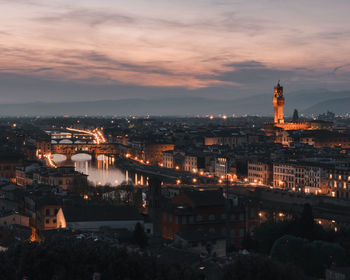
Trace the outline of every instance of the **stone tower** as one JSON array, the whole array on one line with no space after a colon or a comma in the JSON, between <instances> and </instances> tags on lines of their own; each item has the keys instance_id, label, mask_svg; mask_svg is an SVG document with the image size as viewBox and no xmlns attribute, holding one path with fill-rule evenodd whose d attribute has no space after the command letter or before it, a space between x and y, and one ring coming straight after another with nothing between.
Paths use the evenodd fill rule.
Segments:
<instances>
[{"instance_id":1,"label":"stone tower","mask_svg":"<svg viewBox=\"0 0 350 280\"><path fill-rule=\"evenodd\" d=\"M277 86L274 87L274 95L273 99L274 115L274 123L276 123L281 124L279 123L284 123L284 115L283 111L285 100L283 94L283 87L279 85L281 84L278 82Z\"/></svg>"}]
</instances>

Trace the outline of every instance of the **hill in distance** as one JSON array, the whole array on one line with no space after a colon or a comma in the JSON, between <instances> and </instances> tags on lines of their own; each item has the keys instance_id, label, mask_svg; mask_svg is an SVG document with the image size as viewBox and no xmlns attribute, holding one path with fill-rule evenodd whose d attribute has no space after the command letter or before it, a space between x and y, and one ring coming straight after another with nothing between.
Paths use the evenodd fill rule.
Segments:
<instances>
[{"instance_id":1,"label":"hill in distance","mask_svg":"<svg viewBox=\"0 0 350 280\"><path fill-rule=\"evenodd\" d=\"M105 116L112 115L120 116L125 115L140 115L177 116L187 116L211 114L244 115L264 115L268 116L273 114L272 101L272 93L267 94L261 94L244 98L232 100L220 100L197 97L187 97L183 98L173 97L166 98L142 99L101 100L97 101L49 103L36 102L23 104L0 104L0 116L43 116L66 115L76 116L87 115ZM285 113L287 116L291 115L294 109L298 109L300 113L313 114L317 114L325 112L329 110L339 114L344 114L349 112L350 100L350 91L346 92L334 92L323 90L313 90L315 91L286 93Z\"/></svg>"}]
</instances>

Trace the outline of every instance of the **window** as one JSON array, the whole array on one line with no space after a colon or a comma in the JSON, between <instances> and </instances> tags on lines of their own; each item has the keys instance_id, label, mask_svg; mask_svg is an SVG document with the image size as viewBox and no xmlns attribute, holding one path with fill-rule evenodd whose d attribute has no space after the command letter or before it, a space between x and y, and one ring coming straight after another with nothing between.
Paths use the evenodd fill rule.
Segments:
<instances>
[{"instance_id":1,"label":"window","mask_svg":"<svg viewBox=\"0 0 350 280\"><path fill-rule=\"evenodd\" d=\"M53 219L53 223L56 224L57 220L55 219Z\"/></svg>"},{"instance_id":2,"label":"window","mask_svg":"<svg viewBox=\"0 0 350 280\"><path fill-rule=\"evenodd\" d=\"M226 215L224 214L222 214L221 217L222 220L225 220L226 219Z\"/></svg>"},{"instance_id":3,"label":"window","mask_svg":"<svg viewBox=\"0 0 350 280\"><path fill-rule=\"evenodd\" d=\"M191 216L189 218L189 223L192 224L194 223L194 218L195 217Z\"/></svg>"},{"instance_id":4,"label":"window","mask_svg":"<svg viewBox=\"0 0 350 280\"><path fill-rule=\"evenodd\" d=\"M178 216L175 216L175 223L178 224Z\"/></svg>"},{"instance_id":5,"label":"window","mask_svg":"<svg viewBox=\"0 0 350 280\"><path fill-rule=\"evenodd\" d=\"M204 220L202 219L204 218L200 215L197 215L197 219L196 217L197 222Z\"/></svg>"},{"instance_id":6,"label":"window","mask_svg":"<svg viewBox=\"0 0 350 280\"><path fill-rule=\"evenodd\" d=\"M49 224L50 220L48 219L46 219L45 222L47 224Z\"/></svg>"},{"instance_id":7,"label":"window","mask_svg":"<svg viewBox=\"0 0 350 280\"><path fill-rule=\"evenodd\" d=\"M240 237L244 237L244 229L240 229Z\"/></svg>"},{"instance_id":8,"label":"window","mask_svg":"<svg viewBox=\"0 0 350 280\"><path fill-rule=\"evenodd\" d=\"M57 215L58 211L58 209L55 209L54 212L55 215Z\"/></svg>"},{"instance_id":9,"label":"window","mask_svg":"<svg viewBox=\"0 0 350 280\"><path fill-rule=\"evenodd\" d=\"M182 216L182 224L187 224L187 217L186 216Z\"/></svg>"},{"instance_id":10,"label":"window","mask_svg":"<svg viewBox=\"0 0 350 280\"><path fill-rule=\"evenodd\" d=\"M46 209L45 214L47 216L51 215L50 214L50 209Z\"/></svg>"},{"instance_id":11,"label":"window","mask_svg":"<svg viewBox=\"0 0 350 280\"><path fill-rule=\"evenodd\" d=\"M213 215L209 215L209 220L214 221L215 219L215 215L211 214Z\"/></svg>"}]
</instances>

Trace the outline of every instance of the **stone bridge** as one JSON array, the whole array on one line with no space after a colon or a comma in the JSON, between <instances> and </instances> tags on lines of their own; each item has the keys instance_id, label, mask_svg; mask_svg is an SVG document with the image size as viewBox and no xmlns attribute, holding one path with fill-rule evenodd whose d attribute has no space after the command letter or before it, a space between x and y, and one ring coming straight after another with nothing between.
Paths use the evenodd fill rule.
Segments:
<instances>
[{"instance_id":1,"label":"stone bridge","mask_svg":"<svg viewBox=\"0 0 350 280\"><path fill-rule=\"evenodd\" d=\"M49 146L51 146L50 150L51 154L61 154L66 156L69 161L73 155L81 153L85 153L91 155L93 159L97 159L95 158L99 155L114 155L119 153L119 150L117 146L118 145L106 143L99 144L81 143L59 143L57 144L53 143Z\"/></svg>"}]
</instances>

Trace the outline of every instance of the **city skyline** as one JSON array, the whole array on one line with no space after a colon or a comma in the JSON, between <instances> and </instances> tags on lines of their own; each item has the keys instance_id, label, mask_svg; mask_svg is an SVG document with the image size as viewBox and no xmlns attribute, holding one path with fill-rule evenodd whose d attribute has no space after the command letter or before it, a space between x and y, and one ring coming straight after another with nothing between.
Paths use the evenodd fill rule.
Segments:
<instances>
[{"instance_id":1,"label":"city skyline","mask_svg":"<svg viewBox=\"0 0 350 280\"><path fill-rule=\"evenodd\" d=\"M134 98L201 97L205 98L232 99L270 92L278 78L288 88L288 92L320 89L337 90L349 90L350 61L346 53L350 46L347 12L350 5L347 1L310 1L306 7L301 1L227 1L151 1L130 1L126 3L117 1L81 1L72 3L67 1L13 1L1 0L0 5L5 12L1 20L0 37L1 42L0 71L0 104L8 103L82 101Z\"/></svg>"}]
</instances>

